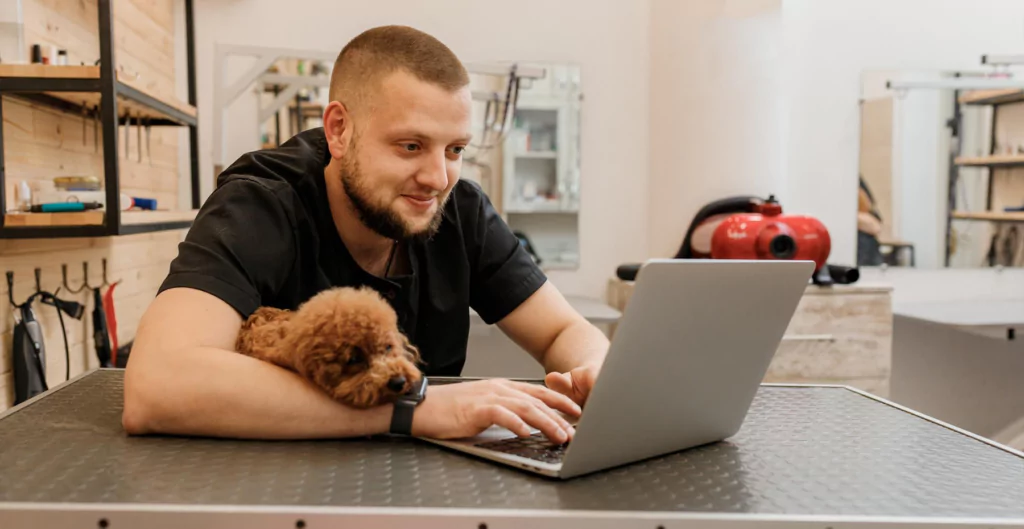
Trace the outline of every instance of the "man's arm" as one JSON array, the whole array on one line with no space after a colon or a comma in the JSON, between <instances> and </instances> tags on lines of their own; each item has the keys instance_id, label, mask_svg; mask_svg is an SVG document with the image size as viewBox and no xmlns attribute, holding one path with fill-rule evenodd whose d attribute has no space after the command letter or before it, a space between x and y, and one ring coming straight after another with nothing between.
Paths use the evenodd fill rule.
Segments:
<instances>
[{"instance_id":1,"label":"man's arm","mask_svg":"<svg viewBox=\"0 0 1024 529\"><path fill-rule=\"evenodd\" d=\"M125 375L123 425L128 434L160 433L219 437L277 439L354 437L388 432L393 407L389 404L366 410L353 409L336 402L296 373L233 351L242 320L236 311L217 297L195 289L173 288L159 294L142 318ZM529 435L529 425L560 443L569 440L574 433L570 425L553 410L576 416L580 409L567 398L545 388L502 381L485 381L430 388L427 398L414 414L413 434L440 438L469 437L496 423L522 435Z\"/></svg>"},{"instance_id":2,"label":"man's arm","mask_svg":"<svg viewBox=\"0 0 1024 529\"><path fill-rule=\"evenodd\" d=\"M561 377L548 375L548 385L572 397L581 404L586 398L599 370L609 346L607 337L573 308L555 286L546 281L540 288L497 324L511 339L537 359L549 374L580 373L580 377L567 376ZM562 383L569 383L569 388L558 387Z\"/></svg>"},{"instance_id":3,"label":"man's arm","mask_svg":"<svg viewBox=\"0 0 1024 529\"><path fill-rule=\"evenodd\" d=\"M364 411L343 407L295 373L265 362L234 352L234 343L242 322L237 312L218 298L196 289L173 288L159 294L141 320L125 375L123 425L130 434L161 433L251 438L297 438L342 437L388 430L391 406Z\"/></svg>"}]
</instances>

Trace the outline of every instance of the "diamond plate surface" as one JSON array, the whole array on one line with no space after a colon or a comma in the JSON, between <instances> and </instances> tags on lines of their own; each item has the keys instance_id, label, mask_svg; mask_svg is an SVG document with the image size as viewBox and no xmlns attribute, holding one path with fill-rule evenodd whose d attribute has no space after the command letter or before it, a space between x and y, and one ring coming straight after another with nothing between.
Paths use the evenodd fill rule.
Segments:
<instances>
[{"instance_id":1,"label":"diamond plate surface","mask_svg":"<svg viewBox=\"0 0 1024 529\"><path fill-rule=\"evenodd\" d=\"M0 501L339 506L396 506L718 512L808 515L865 515L1024 518L1024 459L849 391L830 388L762 388L740 433L727 441L564 482L560 482L484 462L416 441L380 439L339 441L275 442L126 436L120 424L122 389L120 372L100 370L0 420Z\"/></svg>"}]
</instances>

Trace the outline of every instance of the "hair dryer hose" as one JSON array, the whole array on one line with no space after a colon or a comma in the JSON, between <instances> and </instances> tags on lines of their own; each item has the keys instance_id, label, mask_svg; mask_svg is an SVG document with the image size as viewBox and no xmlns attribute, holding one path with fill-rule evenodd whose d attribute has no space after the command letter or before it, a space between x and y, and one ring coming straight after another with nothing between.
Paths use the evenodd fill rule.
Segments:
<instances>
[{"instance_id":1,"label":"hair dryer hose","mask_svg":"<svg viewBox=\"0 0 1024 529\"><path fill-rule=\"evenodd\" d=\"M829 273L836 284L851 284L857 282L859 279L859 269L856 267L849 267L845 266L828 264L827 266Z\"/></svg>"}]
</instances>

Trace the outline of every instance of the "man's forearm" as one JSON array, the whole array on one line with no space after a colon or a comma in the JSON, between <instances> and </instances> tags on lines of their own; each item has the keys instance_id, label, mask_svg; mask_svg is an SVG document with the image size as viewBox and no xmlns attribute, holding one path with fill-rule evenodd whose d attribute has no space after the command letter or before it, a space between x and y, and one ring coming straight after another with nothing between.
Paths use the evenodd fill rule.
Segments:
<instances>
[{"instance_id":1,"label":"man's forearm","mask_svg":"<svg viewBox=\"0 0 1024 529\"><path fill-rule=\"evenodd\" d=\"M157 433L239 438L270 439L333 438L367 435L386 432L390 423L391 405L359 411L339 404L295 373L265 362L230 351L208 348L160 352L131 359L125 378L125 409L123 420L126 430L132 434Z\"/></svg>"},{"instance_id":2,"label":"man's forearm","mask_svg":"<svg viewBox=\"0 0 1024 529\"><path fill-rule=\"evenodd\" d=\"M609 342L606 336L597 328L587 321L582 320L565 328L556 338L543 356L542 364L547 372L568 372L575 368L586 365L600 365L603 361L609 346Z\"/></svg>"}]
</instances>

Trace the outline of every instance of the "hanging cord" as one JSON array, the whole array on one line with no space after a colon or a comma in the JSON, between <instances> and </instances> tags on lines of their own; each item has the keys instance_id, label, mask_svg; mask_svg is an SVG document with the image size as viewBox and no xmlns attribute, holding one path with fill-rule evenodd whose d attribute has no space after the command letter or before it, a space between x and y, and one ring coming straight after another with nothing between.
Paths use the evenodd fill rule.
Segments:
<instances>
[{"instance_id":1,"label":"hanging cord","mask_svg":"<svg viewBox=\"0 0 1024 529\"><path fill-rule=\"evenodd\" d=\"M386 265L384 273L384 279L388 278L390 269L394 258L396 253L398 242L394 241L391 249L389 255Z\"/></svg>"},{"instance_id":2,"label":"hanging cord","mask_svg":"<svg viewBox=\"0 0 1024 529\"><path fill-rule=\"evenodd\" d=\"M66 327L63 317L63 310L55 304L54 306L57 313L61 328L65 351L65 377L66 381L70 381L70 351ZM53 297L56 302L56 294L59 293L60 288L59 286L53 296Z\"/></svg>"},{"instance_id":3,"label":"hanging cord","mask_svg":"<svg viewBox=\"0 0 1024 529\"><path fill-rule=\"evenodd\" d=\"M57 298L56 292L61 291L59 286L54 293L44 292L40 292L33 296L38 295L43 303L53 305L57 313L62 332L62 336L65 352L65 381L70 380L70 350L65 321L63 318L63 311L70 310L64 306L66 302ZM31 303L32 299L31 297L25 304Z\"/></svg>"}]
</instances>

